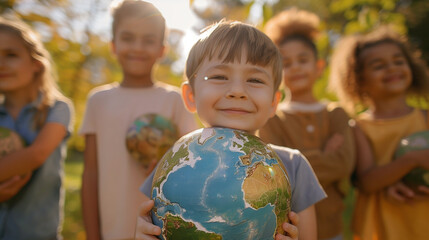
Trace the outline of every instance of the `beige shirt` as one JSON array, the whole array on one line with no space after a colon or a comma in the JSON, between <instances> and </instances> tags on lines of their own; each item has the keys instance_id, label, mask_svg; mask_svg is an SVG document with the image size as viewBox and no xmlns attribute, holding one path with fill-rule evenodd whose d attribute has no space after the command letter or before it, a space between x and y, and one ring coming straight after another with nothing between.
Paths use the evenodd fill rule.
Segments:
<instances>
[{"instance_id":1,"label":"beige shirt","mask_svg":"<svg viewBox=\"0 0 429 240\"><path fill-rule=\"evenodd\" d=\"M349 118L343 109L333 104L326 105L321 103L312 104L292 103L283 103L279 108L275 117L271 118L263 128L259 131L259 135L265 142L300 150L304 156L308 159L318 179L328 196L327 198L316 204L318 239L325 239L334 237L342 233L342 226L343 200L345 192L344 186L350 176L354 166L355 160L355 156L354 141L351 129L348 125ZM336 132L344 137L344 142L336 151L328 152L324 152L324 147L326 143Z\"/></svg>"},{"instance_id":2,"label":"beige shirt","mask_svg":"<svg viewBox=\"0 0 429 240\"><path fill-rule=\"evenodd\" d=\"M396 202L389 201L386 196L385 191L380 191L373 194L367 194L359 193L356 202L353 221L353 229L357 239L399 240L406 239L421 240L428 239L429 219L429 200L417 201L411 204L403 204ZM375 161L377 165L384 165L393 161L395 151L399 144L401 138L405 137L413 133L424 130L428 128L424 115L420 110L415 109L412 113L402 117L391 119L371 120L364 114L358 118L359 125L369 140L374 153Z\"/></svg>"},{"instance_id":3,"label":"beige shirt","mask_svg":"<svg viewBox=\"0 0 429 240\"><path fill-rule=\"evenodd\" d=\"M126 148L125 142L127 130L136 118L147 113L157 113L171 120L176 124L181 136L197 128L194 116L185 109L178 88L157 81L153 87L147 88L125 88L116 83L102 86L95 89L90 93L85 116L79 134L95 134L97 138L98 169L99 177L98 181L99 205L102 236L104 240L115 239L133 239L139 207L143 200L143 196L138 189L145 179L146 175L142 167L131 157Z\"/></svg>"}]
</instances>

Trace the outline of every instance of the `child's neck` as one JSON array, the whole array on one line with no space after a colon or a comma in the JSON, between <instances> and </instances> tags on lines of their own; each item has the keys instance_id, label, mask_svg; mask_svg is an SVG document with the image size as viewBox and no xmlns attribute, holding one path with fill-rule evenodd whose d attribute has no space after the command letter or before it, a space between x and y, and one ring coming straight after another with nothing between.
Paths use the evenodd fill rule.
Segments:
<instances>
[{"instance_id":1,"label":"child's neck","mask_svg":"<svg viewBox=\"0 0 429 240\"><path fill-rule=\"evenodd\" d=\"M395 118L403 116L412 112L413 108L407 105L406 100L404 95L403 97L391 99L380 100L380 99L376 101L370 109L369 109L371 114L374 119L382 119Z\"/></svg>"},{"instance_id":2,"label":"child's neck","mask_svg":"<svg viewBox=\"0 0 429 240\"><path fill-rule=\"evenodd\" d=\"M29 93L27 92L21 92L9 93L5 94L5 98L4 105L7 110L11 116L15 119L17 118L22 108L26 105L34 101L37 97L37 91Z\"/></svg>"},{"instance_id":3,"label":"child's neck","mask_svg":"<svg viewBox=\"0 0 429 240\"><path fill-rule=\"evenodd\" d=\"M291 98L290 101L292 102L309 103L314 103L318 102L316 98L314 96L312 92L308 91L304 92L295 93L291 94Z\"/></svg>"},{"instance_id":4,"label":"child's neck","mask_svg":"<svg viewBox=\"0 0 429 240\"><path fill-rule=\"evenodd\" d=\"M150 74L147 76L130 76L128 75L124 76L123 80L120 85L123 87L132 88L145 88L150 87L154 85L151 75Z\"/></svg>"}]
</instances>

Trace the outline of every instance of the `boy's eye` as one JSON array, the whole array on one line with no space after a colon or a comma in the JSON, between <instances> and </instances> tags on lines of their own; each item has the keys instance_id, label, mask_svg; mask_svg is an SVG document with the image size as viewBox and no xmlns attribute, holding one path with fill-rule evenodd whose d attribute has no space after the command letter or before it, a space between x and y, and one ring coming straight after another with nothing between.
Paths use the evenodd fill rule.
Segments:
<instances>
[{"instance_id":1,"label":"boy's eye","mask_svg":"<svg viewBox=\"0 0 429 240\"><path fill-rule=\"evenodd\" d=\"M299 58L298 62L299 60L299 63L304 64L308 62L308 58L306 57L303 57Z\"/></svg>"},{"instance_id":2,"label":"boy's eye","mask_svg":"<svg viewBox=\"0 0 429 240\"><path fill-rule=\"evenodd\" d=\"M206 80L227 80L227 77L222 75L213 75L215 76L205 77L203 78Z\"/></svg>"},{"instance_id":3,"label":"boy's eye","mask_svg":"<svg viewBox=\"0 0 429 240\"><path fill-rule=\"evenodd\" d=\"M17 57L18 55L14 53L7 53L6 56L9 57Z\"/></svg>"},{"instance_id":4,"label":"boy's eye","mask_svg":"<svg viewBox=\"0 0 429 240\"><path fill-rule=\"evenodd\" d=\"M145 44L150 45L155 43L155 39L149 38L151 39L144 39L143 42Z\"/></svg>"},{"instance_id":5,"label":"boy's eye","mask_svg":"<svg viewBox=\"0 0 429 240\"><path fill-rule=\"evenodd\" d=\"M251 78L247 80L248 82L253 83L263 84L265 82L263 80L256 78Z\"/></svg>"},{"instance_id":6,"label":"boy's eye","mask_svg":"<svg viewBox=\"0 0 429 240\"><path fill-rule=\"evenodd\" d=\"M372 68L375 70L379 70L384 68L385 66L385 64L379 63L372 65Z\"/></svg>"},{"instance_id":7,"label":"boy's eye","mask_svg":"<svg viewBox=\"0 0 429 240\"><path fill-rule=\"evenodd\" d=\"M407 62L403 59L396 59L394 62L395 65L402 65L406 63Z\"/></svg>"},{"instance_id":8,"label":"boy's eye","mask_svg":"<svg viewBox=\"0 0 429 240\"><path fill-rule=\"evenodd\" d=\"M130 42L134 39L131 37L122 37L121 40L126 42Z\"/></svg>"}]
</instances>

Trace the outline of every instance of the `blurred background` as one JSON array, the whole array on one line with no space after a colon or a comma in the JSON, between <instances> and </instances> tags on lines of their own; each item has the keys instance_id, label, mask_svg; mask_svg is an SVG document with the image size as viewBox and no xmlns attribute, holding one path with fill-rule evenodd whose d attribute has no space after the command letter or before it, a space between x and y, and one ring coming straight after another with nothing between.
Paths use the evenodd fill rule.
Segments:
<instances>
[{"instance_id":1,"label":"blurred background","mask_svg":"<svg viewBox=\"0 0 429 240\"><path fill-rule=\"evenodd\" d=\"M329 63L330 54L340 36L360 32L366 32L379 25L388 23L394 25L399 32L407 35L413 44L420 50L425 61L429 64L429 0L424 0L150 0L159 9L166 19L169 30L167 54L158 65L154 74L155 79L178 86L181 84L184 64L188 52L200 30L206 26L223 18L251 23L261 29L268 20L277 13L293 6L316 13L321 19L321 28L322 34L317 43L321 57ZM35 28L42 37L46 47L51 53L55 62L59 78L59 85L64 94L73 100L76 112L75 132L69 142L69 152L65 167L66 173L66 201L63 233L65 240L86 239L81 219L80 196L81 177L83 166L82 152L84 148L83 138L76 133L80 126L83 115L88 92L95 86L121 80L120 69L110 50L111 31L110 27L111 21L109 10L110 0L0 0L0 13L13 12ZM316 95L321 99L335 100L335 95L326 92L327 78L329 71L329 64L323 75L314 88ZM350 211L346 211L346 221L350 216ZM347 225L344 232L349 236Z\"/></svg>"}]
</instances>

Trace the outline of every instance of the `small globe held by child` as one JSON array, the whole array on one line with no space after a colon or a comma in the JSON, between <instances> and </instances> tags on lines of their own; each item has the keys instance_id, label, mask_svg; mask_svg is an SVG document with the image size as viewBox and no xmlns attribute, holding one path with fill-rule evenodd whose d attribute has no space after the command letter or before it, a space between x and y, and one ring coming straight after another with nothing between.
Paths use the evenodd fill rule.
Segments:
<instances>
[{"instance_id":1,"label":"small globe held by child","mask_svg":"<svg viewBox=\"0 0 429 240\"><path fill-rule=\"evenodd\" d=\"M0 158L14 151L24 148L24 142L22 138L14 131L4 127L0 127Z\"/></svg>"},{"instance_id":2,"label":"small globe held by child","mask_svg":"<svg viewBox=\"0 0 429 240\"><path fill-rule=\"evenodd\" d=\"M155 202L155 206L152 211L152 221L162 229L161 239L274 239L277 232L283 234L282 223L288 220L287 215L290 210L291 189L286 169L277 155L270 147L255 136L243 131L224 128L203 128L190 133L179 139L160 161L154 175L152 187L152 198Z\"/></svg>"},{"instance_id":3,"label":"small globe held by child","mask_svg":"<svg viewBox=\"0 0 429 240\"><path fill-rule=\"evenodd\" d=\"M395 159L403 155L408 152L429 149L429 131L421 131L410 135L402 139L401 140L399 145L395 153ZM418 167L410 171L408 174L404 176L402 180L405 184L414 189L421 185L429 187L429 170L422 168Z\"/></svg>"},{"instance_id":4,"label":"small globe held by child","mask_svg":"<svg viewBox=\"0 0 429 240\"><path fill-rule=\"evenodd\" d=\"M153 160L160 160L164 154L174 143L178 138L178 132L176 126L169 119L157 114L144 114L136 119L128 130L126 136L126 147L131 156L145 167L149 166Z\"/></svg>"}]
</instances>

